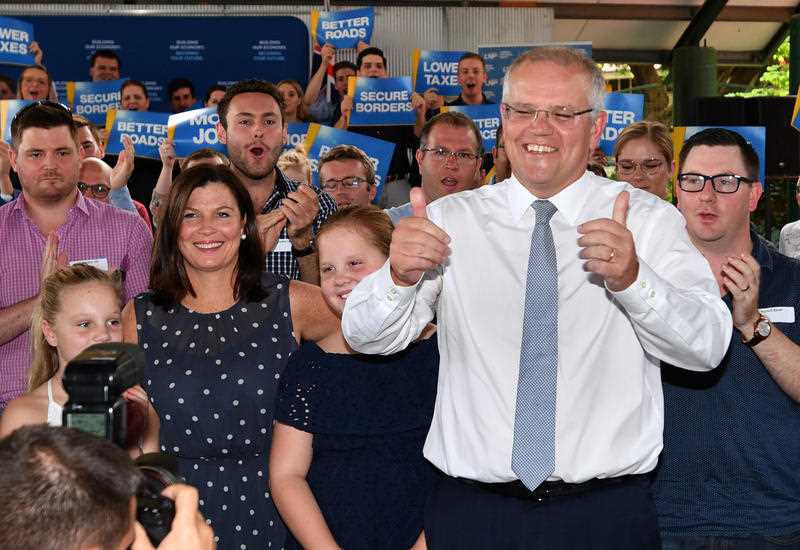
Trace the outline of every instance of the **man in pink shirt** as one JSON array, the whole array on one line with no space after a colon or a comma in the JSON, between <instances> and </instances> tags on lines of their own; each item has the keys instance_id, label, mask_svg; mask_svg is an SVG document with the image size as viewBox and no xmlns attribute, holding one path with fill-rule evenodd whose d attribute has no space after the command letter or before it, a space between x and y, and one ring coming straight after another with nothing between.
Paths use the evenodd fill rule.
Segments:
<instances>
[{"instance_id":1,"label":"man in pink shirt","mask_svg":"<svg viewBox=\"0 0 800 550\"><path fill-rule=\"evenodd\" d=\"M10 401L25 391L27 371L31 361L29 332L32 314L40 288L41 280L60 265L82 262L104 269L122 269L125 274L125 301L147 289L152 237L143 221L135 214L83 197L77 187L80 163L75 127L69 110L55 103L37 102L20 111L12 121L12 145L10 156L12 168L18 173L23 191L18 200L0 207L0 230L5 246L0 252L0 411Z\"/></svg>"}]
</instances>

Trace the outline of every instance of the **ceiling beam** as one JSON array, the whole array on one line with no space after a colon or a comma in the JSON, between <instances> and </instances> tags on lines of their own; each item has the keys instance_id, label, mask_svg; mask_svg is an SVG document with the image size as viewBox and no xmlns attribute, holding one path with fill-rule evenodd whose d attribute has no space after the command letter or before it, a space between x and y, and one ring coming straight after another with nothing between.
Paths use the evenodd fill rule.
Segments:
<instances>
[{"instance_id":1,"label":"ceiling beam","mask_svg":"<svg viewBox=\"0 0 800 550\"><path fill-rule=\"evenodd\" d=\"M592 54L593 59L599 63L632 64L660 64L669 67L671 54L671 50L656 50L600 49L594 48ZM717 51L717 57L718 65L723 66L733 65L754 67L763 66L762 51L747 51L743 52L725 51Z\"/></svg>"},{"instance_id":2,"label":"ceiling beam","mask_svg":"<svg viewBox=\"0 0 800 550\"><path fill-rule=\"evenodd\" d=\"M674 21L691 21L701 9L693 6L597 4L531 2L537 7L551 7L554 11L554 18L568 20L572 19L583 20L589 19L596 20L651 20ZM796 12L792 7L761 7L739 6L725 6L718 14L716 21L751 22L785 22Z\"/></svg>"}]
</instances>

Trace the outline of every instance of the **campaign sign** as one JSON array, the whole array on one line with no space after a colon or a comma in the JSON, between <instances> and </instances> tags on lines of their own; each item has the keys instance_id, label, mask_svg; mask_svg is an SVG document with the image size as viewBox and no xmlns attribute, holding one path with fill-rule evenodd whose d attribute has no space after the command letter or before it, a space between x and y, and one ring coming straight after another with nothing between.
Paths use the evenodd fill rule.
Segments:
<instances>
[{"instance_id":1,"label":"campaign sign","mask_svg":"<svg viewBox=\"0 0 800 550\"><path fill-rule=\"evenodd\" d=\"M106 152L110 154L118 154L124 150L123 137L127 135L133 142L136 157L143 157L160 160L159 147L167 138L169 114L110 109L107 114L106 125Z\"/></svg>"},{"instance_id":2,"label":"campaign sign","mask_svg":"<svg viewBox=\"0 0 800 550\"><path fill-rule=\"evenodd\" d=\"M600 142L600 147L605 155L612 155L617 138L624 128L635 122L643 120L644 112L644 94L612 92L606 95L605 102L605 110L608 114L607 123Z\"/></svg>"},{"instance_id":3,"label":"campaign sign","mask_svg":"<svg viewBox=\"0 0 800 550\"><path fill-rule=\"evenodd\" d=\"M796 94L796 98L790 123L795 129L800 130L800 117L797 115L800 114L800 87L799 85Z\"/></svg>"},{"instance_id":4,"label":"campaign sign","mask_svg":"<svg viewBox=\"0 0 800 550\"><path fill-rule=\"evenodd\" d=\"M33 101L27 100L0 100L0 125L2 128L2 139L7 143L11 144L11 126L15 115L23 108L27 105L33 103Z\"/></svg>"},{"instance_id":5,"label":"campaign sign","mask_svg":"<svg viewBox=\"0 0 800 550\"><path fill-rule=\"evenodd\" d=\"M488 152L495 146L497 129L500 127L500 106L497 104L484 104L480 105L448 106L442 107L442 112L450 111L463 113L475 122L479 129L482 137L484 150Z\"/></svg>"},{"instance_id":6,"label":"campaign sign","mask_svg":"<svg viewBox=\"0 0 800 550\"><path fill-rule=\"evenodd\" d=\"M415 91L421 94L431 88L435 88L441 96L455 96L461 93L458 81L458 60L467 52L461 51L433 51L414 49L412 53L412 79Z\"/></svg>"},{"instance_id":7,"label":"campaign sign","mask_svg":"<svg viewBox=\"0 0 800 550\"><path fill-rule=\"evenodd\" d=\"M0 64L11 65L30 65L35 63L34 56L29 52L30 44L33 40L33 25L26 22L11 18L4 17L0 17Z\"/></svg>"},{"instance_id":8,"label":"campaign sign","mask_svg":"<svg viewBox=\"0 0 800 550\"><path fill-rule=\"evenodd\" d=\"M348 93L353 99L353 105L348 124L352 126L387 125L413 125L416 121L416 114L411 105L412 89L410 76L404 77L384 78L350 77L348 84Z\"/></svg>"},{"instance_id":9,"label":"campaign sign","mask_svg":"<svg viewBox=\"0 0 800 550\"><path fill-rule=\"evenodd\" d=\"M68 103L73 113L83 116L96 126L105 126L107 110L112 109L118 109L121 98L120 88L125 79L120 80L93 82L67 82L66 90Z\"/></svg>"},{"instance_id":10,"label":"campaign sign","mask_svg":"<svg viewBox=\"0 0 800 550\"><path fill-rule=\"evenodd\" d=\"M284 147L285 150L294 148L298 145L304 144L307 136L309 125L308 123L303 123L295 122L287 124L287 141Z\"/></svg>"},{"instance_id":11,"label":"campaign sign","mask_svg":"<svg viewBox=\"0 0 800 550\"><path fill-rule=\"evenodd\" d=\"M364 151L370 159L375 167L377 192L373 202L378 203L394 152L395 144L378 139L322 125L312 122L309 126L305 144L312 170L312 179L315 186L319 187L318 168L319 161L329 150L338 145L345 144L352 145Z\"/></svg>"},{"instance_id":12,"label":"campaign sign","mask_svg":"<svg viewBox=\"0 0 800 550\"><path fill-rule=\"evenodd\" d=\"M502 96L502 85L504 76L508 68L519 55L536 47L549 46L563 46L575 48L583 51L586 56L592 58L592 42L563 42L559 43L537 43L502 45L489 45L479 46L478 53L484 58L486 65L487 81L483 89L486 97L498 103Z\"/></svg>"},{"instance_id":13,"label":"campaign sign","mask_svg":"<svg viewBox=\"0 0 800 550\"><path fill-rule=\"evenodd\" d=\"M697 133L708 128L720 128L729 130L740 134L754 149L759 159L759 180L766 193L767 189L765 172L766 158L766 131L764 126L696 126L692 127L674 127L673 134L674 155L676 159L679 158L682 147L685 140Z\"/></svg>"},{"instance_id":14,"label":"campaign sign","mask_svg":"<svg viewBox=\"0 0 800 550\"><path fill-rule=\"evenodd\" d=\"M184 158L197 150L204 148L211 148L227 154L226 146L219 142L216 125L219 121L216 106L198 109L170 115L168 119L168 137L173 141L176 157Z\"/></svg>"},{"instance_id":15,"label":"campaign sign","mask_svg":"<svg viewBox=\"0 0 800 550\"><path fill-rule=\"evenodd\" d=\"M322 12L312 9L310 26L312 34L312 43L316 42L321 46L328 43L337 48L356 48L359 41L370 43L374 26L374 7L331 12Z\"/></svg>"}]
</instances>

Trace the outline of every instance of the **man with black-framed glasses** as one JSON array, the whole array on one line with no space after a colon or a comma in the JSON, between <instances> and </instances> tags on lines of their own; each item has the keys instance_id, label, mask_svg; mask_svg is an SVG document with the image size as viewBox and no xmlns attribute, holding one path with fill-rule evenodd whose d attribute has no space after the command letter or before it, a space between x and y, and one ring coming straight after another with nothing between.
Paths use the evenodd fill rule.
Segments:
<instances>
[{"instance_id":1,"label":"man with black-framed glasses","mask_svg":"<svg viewBox=\"0 0 800 550\"><path fill-rule=\"evenodd\" d=\"M420 147L415 153L421 177L421 186L427 202L432 202L444 196L476 188L481 185L483 174L481 167L481 162L484 151L480 131L472 120L462 113L449 111L435 116L428 121L423 128L420 137ZM412 215L411 202L385 210L395 225L403 218Z\"/></svg>"},{"instance_id":2,"label":"man with black-framed glasses","mask_svg":"<svg viewBox=\"0 0 800 550\"><path fill-rule=\"evenodd\" d=\"M339 209L349 206L368 206L375 198L377 190L375 168L369 157L360 148L350 145L338 145L326 153L319 161L318 168L320 187L334 199Z\"/></svg>"},{"instance_id":3,"label":"man with black-framed glasses","mask_svg":"<svg viewBox=\"0 0 800 550\"><path fill-rule=\"evenodd\" d=\"M88 263L104 270L120 269L125 271L124 300L129 300L147 289L152 237L146 225L136 214L83 197L78 188L80 165L76 126L68 109L56 103L39 101L20 110L11 123L12 145L10 152L11 167L19 174L22 192L15 201L0 207L0 232L6 245L5 253L0 255L0 409L25 391L26 374L31 362L30 328L32 315L42 281L57 269L71 263Z\"/></svg>"},{"instance_id":4,"label":"man with black-framed glasses","mask_svg":"<svg viewBox=\"0 0 800 550\"><path fill-rule=\"evenodd\" d=\"M691 240L709 262L726 306L731 310L734 330L724 361L710 373L689 372L662 364L665 405L664 447L654 485L664 550L727 548L733 550L800 549L800 404L800 329L795 310L800 301L800 264L775 251L771 244L756 233L750 223L750 213L756 209L764 189L758 179L760 160L750 144L739 133L714 127L695 134L685 142L680 154L677 193L678 207L684 215Z\"/></svg>"}]
</instances>

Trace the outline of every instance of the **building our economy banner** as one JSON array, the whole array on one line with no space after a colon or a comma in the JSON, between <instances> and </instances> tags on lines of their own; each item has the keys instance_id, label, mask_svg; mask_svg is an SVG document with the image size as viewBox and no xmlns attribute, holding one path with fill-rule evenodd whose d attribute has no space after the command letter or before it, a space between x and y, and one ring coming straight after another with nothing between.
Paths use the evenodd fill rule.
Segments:
<instances>
[{"instance_id":1,"label":"building our economy banner","mask_svg":"<svg viewBox=\"0 0 800 550\"><path fill-rule=\"evenodd\" d=\"M134 148L136 157L143 157L160 160L159 147L167 138L169 113L162 113L144 112L112 109L107 112L106 127L106 153L111 154L119 154L124 148L123 139L126 135L131 138Z\"/></svg>"},{"instance_id":2,"label":"building our economy banner","mask_svg":"<svg viewBox=\"0 0 800 550\"><path fill-rule=\"evenodd\" d=\"M483 104L479 105L447 106L442 107L441 111L444 112L450 111L455 112L460 112L464 114L474 121L480 131L485 152L490 152L496 143L496 134L497 130L500 126L500 106L497 104Z\"/></svg>"},{"instance_id":3,"label":"building our economy banner","mask_svg":"<svg viewBox=\"0 0 800 550\"><path fill-rule=\"evenodd\" d=\"M319 161L329 150L338 145L343 144L353 145L365 152L375 166L377 191L373 202L377 203L380 198L394 150L395 144L378 139L322 125L311 123L308 129L305 146L312 169L312 179L315 186L319 187L318 166Z\"/></svg>"},{"instance_id":4,"label":"building our economy banner","mask_svg":"<svg viewBox=\"0 0 800 550\"><path fill-rule=\"evenodd\" d=\"M177 158L184 158L197 150L204 148L211 148L227 154L226 145L219 142L216 126L219 121L216 105L208 108L198 109L170 115L168 119L168 139L172 140Z\"/></svg>"},{"instance_id":5,"label":"building our economy banner","mask_svg":"<svg viewBox=\"0 0 800 550\"><path fill-rule=\"evenodd\" d=\"M85 117L93 124L100 127L104 126L106 121L106 114L109 109L118 109L121 98L121 85L127 79L120 79L111 81L87 82L67 82L66 89L67 101L73 113Z\"/></svg>"},{"instance_id":6,"label":"building our economy banner","mask_svg":"<svg viewBox=\"0 0 800 550\"><path fill-rule=\"evenodd\" d=\"M691 127L674 127L673 132L674 158L678 160L684 141L697 133L708 128L720 128L730 130L738 133L753 147L759 158L759 180L765 192L767 191L767 185L765 176L766 154L766 129L762 126L693 126ZM678 169L676 161L676 170Z\"/></svg>"},{"instance_id":7,"label":"building our economy banner","mask_svg":"<svg viewBox=\"0 0 800 550\"><path fill-rule=\"evenodd\" d=\"M616 141L620 132L626 127L635 122L643 120L644 116L644 94L612 92L606 95L605 102L605 110L608 115L607 121L600 143L600 147L605 155L612 155Z\"/></svg>"},{"instance_id":8,"label":"building our economy banner","mask_svg":"<svg viewBox=\"0 0 800 550\"><path fill-rule=\"evenodd\" d=\"M351 10L321 12L317 10L312 10L309 28L311 29L312 43L317 43L321 46L328 43L337 48L356 48L359 42L371 43L374 26L374 8L370 7Z\"/></svg>"},{"instance_id":9,"label":"building our economy banner","mask_svg":"<svg viewBox=\"0 0 800 550\"><path fill-rule=\"evenodd\" d=\"M0 64L7 65L19 65L21 66L35 64L34 57L30 52L30 44L34 41L33 32L33 25L27 22L16 19L5 17L0 17Z\"/></svg>"},{"instance_id":10,"label":"building our economy banner","mask_svg":"<svg viewBox=\"0 0 800 550\"><path fill-rule=\"evenodd\" d=\"M11 143L11 127L14 116L23 108L34 102L29 100L0 100L0 127L2 130L2 140L9 144Z\"/></svg>"},{"instance_id":11,"label":"building our economy banner","mask_svg":"<svg viewBox=\"0 0 800 550\"><path fill-rule=\"evenodd\" d=\"M348 124L350 126L388 125L414 125L416 121L416 114L411 105L411 99L413 92L410 76L385 78L350 77L348 83L348 95L353 98L353 105Z\"/></svg>"},{"instance_id":12,"label":"building our economy banner","mask_svg":"<svg viewBox=\"0 0 800 550\"><path fill-rule=\"evenodd\" d=\"M502 96L502 82L507 69L520 54L537 47L548 46L565 46L579 49L591 58L592 54L592 42L560 42L558 43L544 43L510 44L506 45L496 44L479 46L478 52L484 59L486 64L487 82L484 88L484 93L488 98L498 103Z\"/></svg>"},{"instance_id":13,"label":"building our economy banner","mask_svg":"<svg viewBox=\"0 0 800 550\"><path fill-rule=\"evenodd\" d=\"M458 96L461 92L458 80L458 60L467 52L463 51L435 51L414 49L412 53L412 81L414 85L414 91L421 94L432 88L436 89L439 95L450 96Z\"/></svg>"}]
</instances>

